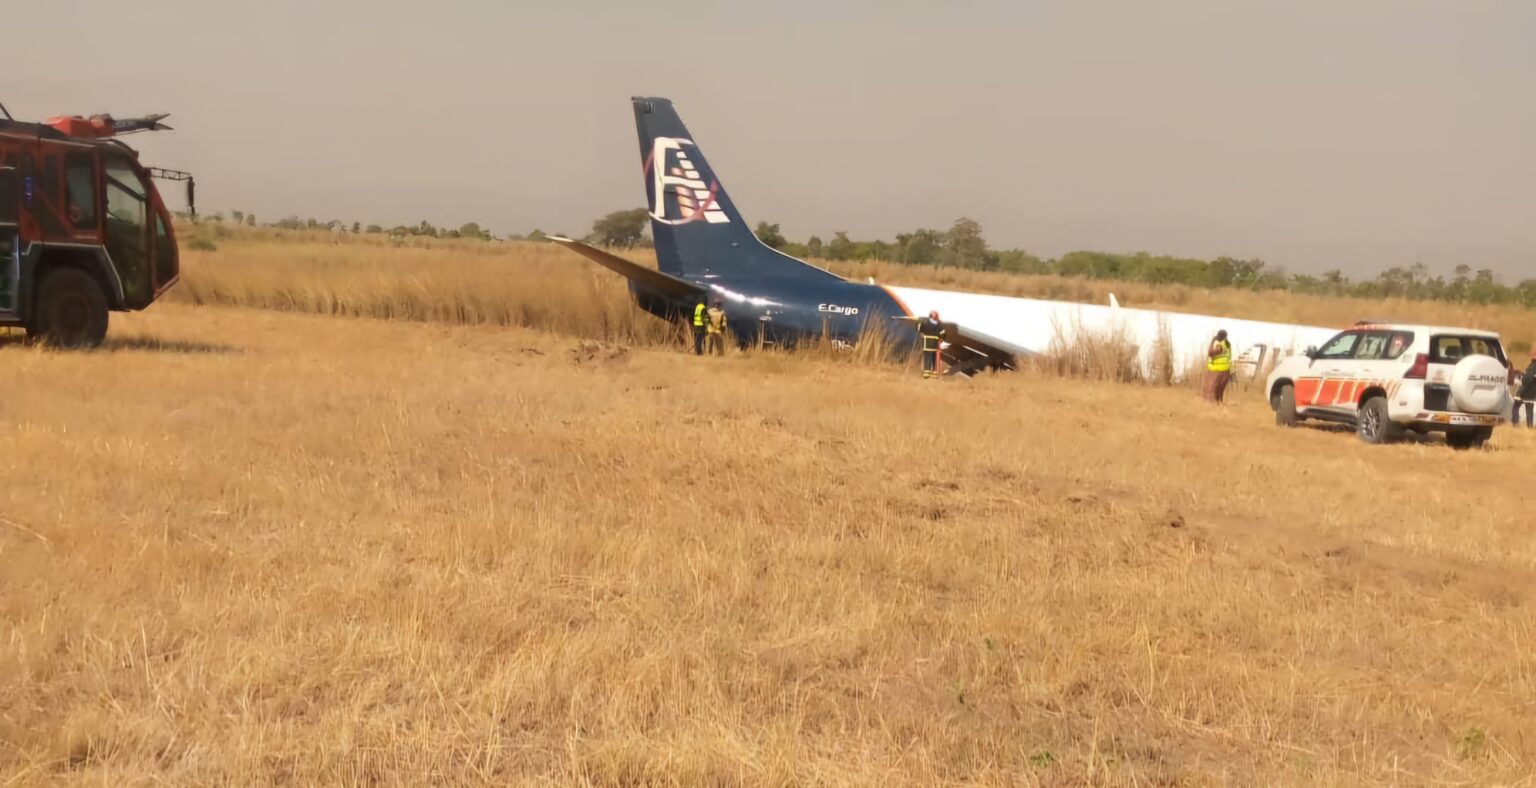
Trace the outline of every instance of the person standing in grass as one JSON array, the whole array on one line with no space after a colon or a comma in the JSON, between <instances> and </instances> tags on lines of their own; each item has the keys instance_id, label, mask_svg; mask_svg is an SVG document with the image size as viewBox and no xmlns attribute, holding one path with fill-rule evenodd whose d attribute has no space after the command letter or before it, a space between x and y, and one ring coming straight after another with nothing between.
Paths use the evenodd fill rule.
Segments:
<instances>
[{"instance_id":1,"label":"person standing in grass","mask_svg":"<svg viewBox=\"0 0 1536 788\"><path fill-rule=\"evenodd\" d=\"M698 298L693 312L692 325L695 355L703 355L704 346L705 328L706 318L706 302L702 293Z\"/></svg>"},{"instance_id":2,"label":"person standing in grass","mask_svg":"<svg viewBox=\"0 0 1536 788\"><path fill-rule=\"evenodd\" d=\"M1225 391L1231 377L1232 352L1231 345L1227 338L1227 333L1224 329L1218 331L1207 350L1207 373L1204 392L1207 400L1219 404L1223 402Z\"/></svg>"},{"instance_id":3,"label":"person standing in grass","mask_svg":"<svg viewBox=\"0 0 1536 788\"><path fill-rule=\"evenodd\" d=\"M1519 417L1523 404L1526 414L1525 427L1530 428L1536 425L1536 415L1532 415L1536 407L1536 350L1532 350L1531 359L1525 371L1519 378L1518 388L1515 394L1511 423L1512 426L1519 426ZM1513 364L1511 367L1513 375Z\"/></svg>"},{"instance_id":4,"label":"person standing in grass","mask_svg":"<svg viewBox=\"0 0 1536 788\"><path fill-rule=\"evenodd\" d=\"M918 331L922 341L922 359L923 379L937 378L940 374L938 365L943 333L943 328L938 311L934 310L929 313L927 317L919 321Z\"/></svg>"},{"instance_id":5,"label":"person standing in grass","mask_svg":"<svg viewBox=\"0 0 1536 788\"><path fill-rule=\"evenodd\" d=\"M713 355L723 355L723 334L726 324L726 314L722 307L722 301L717 297L712 302L711 306L706 313L706 338L707 352Z\"/></svg>"}]
</instances>

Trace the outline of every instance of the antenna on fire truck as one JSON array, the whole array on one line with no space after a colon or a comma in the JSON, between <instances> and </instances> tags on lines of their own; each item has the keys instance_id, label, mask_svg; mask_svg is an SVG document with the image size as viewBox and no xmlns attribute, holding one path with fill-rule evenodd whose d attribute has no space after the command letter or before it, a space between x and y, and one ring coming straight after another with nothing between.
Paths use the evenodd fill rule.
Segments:
<instances>
[{"instance_id":1,"label":"antenna on fire truck","mask_svg":"<svg viewBox=\"0 0 1536 788\"><path fill-rule=\"evenodd\" d=\"M7 120L14 121L14 118L1 101L0 104L0 113L4 114Z\"/></svg>"}]
</instances>

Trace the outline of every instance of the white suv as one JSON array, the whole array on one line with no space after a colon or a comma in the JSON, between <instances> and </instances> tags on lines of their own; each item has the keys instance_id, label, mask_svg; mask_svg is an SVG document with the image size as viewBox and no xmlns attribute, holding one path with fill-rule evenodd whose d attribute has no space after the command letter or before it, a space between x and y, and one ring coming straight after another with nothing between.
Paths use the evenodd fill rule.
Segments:
<instances>
[{"instance_id":1,"label":"white suv","mask_svg":"<svg viewBox=\"0 0 1536 788\"><path fill-rule=\"evenodd\" d=\"M1472 329L1396 324L1361 323L1334 336L1320 348L1283 359L1268 376L1267 388L1278 425L1290 427L1307 418L1354 424L1359 438L1369 443L1386 443L1408 430L1419 433L1444 432L1448 444L1455 448L1480 447L1511 408L1507 385L1509 366L1497 334Z\"/></svg>"}]
</instances>

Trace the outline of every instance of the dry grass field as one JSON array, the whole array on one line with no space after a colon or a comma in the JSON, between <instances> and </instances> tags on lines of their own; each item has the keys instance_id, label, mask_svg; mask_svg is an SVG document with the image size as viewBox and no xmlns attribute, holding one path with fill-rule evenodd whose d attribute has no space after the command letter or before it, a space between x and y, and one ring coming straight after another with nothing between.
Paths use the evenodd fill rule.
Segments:
<instances>
[{"instance_id":1,"label":"dry grass field","mask_svg":"<svg viewBox=\"0 0 1536 788\"><path fill-rule=\"evenodd\" d=\"M1215 408L1177 387L1138 387L1020 373L924 383L906 369L769 353L700 360L664 345L665 331L626 310L623 289L574 260L440 244L400 249L314 240L284 244L258 238L192 257L178 301L115 319L107 349L59 354L0 340L6 385L0 464L0 785L505 784L1518 785L1536 771L1536 539L1531 512L1536 436L1502 428L1485 451L1451 452L1438 442L1371 447L1334 428L1277 429L1257 396ZM553 291L568 296L562 311L539 300ZM311 314L185 303L262 305ZM1520 329L1528 314L1491 315Z\"/></svg>"}]
</instances>

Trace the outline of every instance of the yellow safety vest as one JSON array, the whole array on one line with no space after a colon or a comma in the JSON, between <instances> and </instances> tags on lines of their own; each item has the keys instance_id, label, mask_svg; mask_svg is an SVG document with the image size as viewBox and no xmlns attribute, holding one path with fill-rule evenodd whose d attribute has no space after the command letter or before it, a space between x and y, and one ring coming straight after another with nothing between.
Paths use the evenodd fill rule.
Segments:
<instances>
[{"instance_id":1,"label":"yellow safety vest","mask_svg":"<svg viewBox=\"0 0 1536 788\"><path fill-rule=\"evenodd\" d=\"M706 309L705 304L698 304L695 309L693 319L693 325L696 327L703 327L705 323L704 317Z\"/></svg>"},{"instance_id":2,"label":"yellow safety vest","mask_svg":"<svg viewBox=\"0 0 1536 788\"><path fill-rule=\"evenodd\" d=\"M942 324L938 324L930 325L927 319L919 322L919 333L922 340L923 350L927 352L938 351L942 338Z\"/></svg>"},{"instance_id":3,"label":"yellow safety vest","mask_svg":"<svg viewBox=\"0 0 1536 788\"><path fill-rule=\"evenodd\" d=\"M1217 356L1209 357L1207 367L1209 371L1216 372L1226 372L1231 370L1231 347L1230 342L1223 340L1220 343L1221 347L1221 351Z\"/></svg>"}]
</instances>

